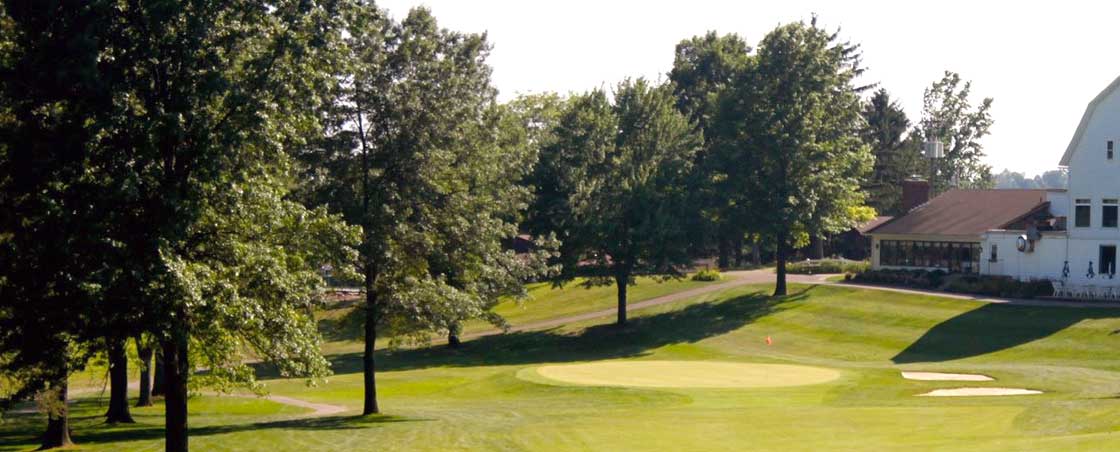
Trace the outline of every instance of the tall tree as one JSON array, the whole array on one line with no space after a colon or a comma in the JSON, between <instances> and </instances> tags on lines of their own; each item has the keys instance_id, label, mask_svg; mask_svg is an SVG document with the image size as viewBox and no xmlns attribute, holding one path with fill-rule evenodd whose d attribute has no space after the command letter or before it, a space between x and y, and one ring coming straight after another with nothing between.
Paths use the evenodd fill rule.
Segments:
<instances>
[{"instance_id":1,"label":"tall tree","mask_svg":"<svg viewBox=\"0 0 1120 452\"><path fill-rule=\"evenodd\" d=\"M785 263L796 236L814 235L849 227L854 217L861 214L863 197L859 188L865 173L870 169L872 156L857 134L861 125L859 89L853 82L860 72L858 47L837 40L837 36L817 27L815 18L811 24L797 23L780 26L765 37L760 44L755 66L728 96L726 106L741 119L738 143L752 163L753 173L748 176L754 183L755 202L765 217L760 219L765 232L774 237L777 248L777 271L775 295L787 294Z\"/></svg>"},{"instance_id":2,"label":"tall tree","mask_svg":"<svg viewBox=\"0 0 1120 452\"><path fill-rule=\"evenodd\" d=\"M440 28L427 9L414 9L398 24L373 5L364 4L355 10L348 25L345 64L337 75L336 100L327 111L327 138L303 152L307 170L304 188L307 198L326 205L363 229L360 264L365 292L364 317L365 329L363 414L379 413L376 392L375 342L379 336L426 338L431 331L454 331L462 320L473 318L500 319L488 311L500 294L519 291L527 263L502 248L501 242L516 235L517 213L525 207L527 191L515 185L530 167L531 155L518 137L509 135L504 111L495 104L496 91L490 86L490 68L484 63L490 49L484 35L464 34Z\"/></svg>"},{"instance_id":3,"label":"tall tree","mask_svg":"<svg viewBox=\"0 0 1120 452\"><path fill-rule=\"evenodd\" d=\"M71 445L66 399L69 373L81 369L90 349L79 346L92 330L94 315L87 309L103 294L97 275L103 267L101 256L113 252L107 243L97 207L101 202L100 180L90 175L91 155L83 144L100 133L100 127L89 119L105 103L95 76L99 51L89 45L100 33L94 25L99 5L70 8L46 8L38 3L6 2L0 9L0 362L0 373L17 384L12 395L16 399L38 392L49 421L42 443L43 449Z\"/></svg>"},{"instance_id":4,"label":"tall tree","mask_svg":"<svg viewBox=\"0 0 1120 452\"><path fill-rule=\"evenodd\" d=\"M114 250L116 272L106 279L108 296L91 306L127 335L147 331L158 337L166 370L166 445L169 450L187 450L187 385L194 367L203 366L212 370L194 384L224 386L236 382L252 384L252 371L241 361L247 349L276 364L288 375L325 375L327 366L317 349L318 337L308 310L319 281L316 266L345 258L348 230L323 211L308 211L284 198L290 179L287 152L316 129L313 113L336 32L334 2L236 1L165 4L105 2L96 10L97 39L81 41L101 55L91 75L102 84L99 95L109 101L86 120L105 129L81 144L92 156L104 198L100 205ZM74 38L61 32L44 36L62 41Z\"/></svg>"},{"instance_id":5,"label":"tall tree","mask_svg":"<svg viewBox=\"0 0 1120 452\"><path fill-rule=\"evenodd\" d=\"M902 182L907 178L916 174L928 173L928 168L923 168L920 150L913 139L908 139L907 134L910 128L910 122L902 108L889 94L885 89L878 89L864 106L862 114L867 126L861 131L864 142L869 146L875 159L873 168L863 188L867 195L867 204L880 212L890 214L900 214L901 192Z\"/></svg>"},{"instance_id":6,"label":"tall tree","mask_svg":"<svg viewBox=\"0 0 1120 452\"><path fill-rule=\"evenodd\" d=\"M681 41L677 46L673 68L669 75L674 87L678 108L692 120L702 132L705 140L702 150L697 153L690 191L697 205L702 206L702 213L696 218L706 220L694 228L704 231L697 235L717 244L720 267L728 267L732 249L741 250L743 237L750 232L750 194L736 185L746 168L736 149L725 144L734 128L728 118L719 114L719 97L751 66L751 48L737 34L720 35L711 31L705 35Z\"/></svg>"},{"instance_id":7,"label":"tall tree","mask_svg":"<svg viewBox=\"0 0 1120 452\"><path fill-rule=\"evenodd\" d=\"M572 99L558 126L556 145L564 156L563 177L570 189L571 233L564 239L569 253L568 262L575 261L579 264L566 266L569 275L581 274L591 276L591 283L615 283L618 293L617 324L626 324L627 289L638 272L677 275L688 260L690 237L686 225L693 212L688 202L687 183L695 156L703 142L694 124L675 109L671 85L654 86L642 79L624 82L616 86L613 104L603 91L594 91Z\"/></svg>"},{"instance_id":8,"label":"tall tree","mask_svg":"<svg viewBox=\"0 0 1120 452\"><path fill-rule=\"evenodd\" d=\"M971 81L964 81L956 72L946 71L943 77L926 89L923 99L922 121L916 133L923 141L939 140L943 143L945 157L934 162L935 172L932 184L935 192L941 192L953 186L964 188L990 188L995 184L990 165L983 164L984 151L980 140L988 134L993 121L991 114L992 98L984 98L974 108L971 98Z\"/></svg>"}]
</instances>

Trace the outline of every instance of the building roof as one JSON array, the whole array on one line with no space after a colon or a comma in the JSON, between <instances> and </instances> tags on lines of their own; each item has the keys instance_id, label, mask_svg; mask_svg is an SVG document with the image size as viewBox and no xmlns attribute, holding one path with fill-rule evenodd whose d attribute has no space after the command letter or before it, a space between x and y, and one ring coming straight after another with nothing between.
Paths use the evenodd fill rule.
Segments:
<instances>
[{"instance_id":1,"label":"building roof","mask_svg":"<svg viewBox=\"0 0 1120 452\"><path fill-rule=\"evenodd\" d=\"M893 216L878 216L873 219L864 223L857 225L855 229L861 234L865 234L884 223L893 219Z\"/></svg>"},{"instance_id":2,"label":"building roof","mask_svg":"<svg viewBox=\"0 0 1120 452\"><path fill-rule=\"evenodd\" d=\"M1100 103L1117 89L1120 88L1120 77L1117 77L1089 103L1069 144L1058 165L1068 167L1071 161L1073 153L1078 146L1090 119Z\"/></svg>"},{"instance_id":3,"label":"building roof","mask_svg":"<svg viewBox=\"0 0 1120 452\"><path fill-rule=\"evenodd\" d=\"M869 230L870 234L909 234L955 236L978 236L989 230L1002 229L1047 204L1047 190L1019 189L972 190L952 189L917 207L906 213Z\"/></svg>"}]
</instances>

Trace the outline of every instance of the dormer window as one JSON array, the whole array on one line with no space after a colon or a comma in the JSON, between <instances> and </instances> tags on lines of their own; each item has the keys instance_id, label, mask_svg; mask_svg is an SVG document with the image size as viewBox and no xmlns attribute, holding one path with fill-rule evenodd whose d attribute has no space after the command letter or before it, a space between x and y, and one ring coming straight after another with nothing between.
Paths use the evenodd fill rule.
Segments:
<instances>
[{"instance_id":1,"label":"dormer window","mask_svg":"<svg viewBox=\"0 0 1120 452\"><path fill-rule=\"evenodd\" d=\"M1107 140L1106 151L1107 159L1112 160L1114 156L1114 141L1110 140L1108 142Z\"/></svg>"}]
</instances>

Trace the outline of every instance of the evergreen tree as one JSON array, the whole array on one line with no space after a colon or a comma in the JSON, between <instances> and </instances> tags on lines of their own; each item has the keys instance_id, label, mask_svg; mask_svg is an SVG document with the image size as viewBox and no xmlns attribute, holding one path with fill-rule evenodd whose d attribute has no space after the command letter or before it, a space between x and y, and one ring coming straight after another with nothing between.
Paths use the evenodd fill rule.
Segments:
<instances>
[{"instance_id":1,"label":"evergreen tree","mask_svg":"<svg viewBox=\"0 0 1120 452\"><path fill-rule=\"evenodd\" d=\"M878 89L864 106L862 112L866 125L862 133L863 140L870 148L875 159L873 168L863 188L867 195L867 204L880 213L895 215L900 214L902 182L910 176L928 174L929 169L925 167L917 143L907 137L910 126L910 122L900 105L892 99L885 89Z\"/></svg>"}]
</instances>

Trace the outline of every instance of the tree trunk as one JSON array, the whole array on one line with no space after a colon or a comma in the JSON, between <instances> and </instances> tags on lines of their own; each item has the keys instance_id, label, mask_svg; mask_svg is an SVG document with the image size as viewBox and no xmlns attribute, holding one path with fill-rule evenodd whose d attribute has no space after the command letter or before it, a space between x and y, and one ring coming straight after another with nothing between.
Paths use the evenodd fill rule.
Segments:
<instances>
[{"instance_id":1,"label":"tree trunk","mask_svg":"<svg viewBox=\"0 0 1120 452\"><path fill-rule=\"evenodd\" d=\"M787 294L786 275L786 262L788 250L787 237L788 233L783 227L778 233L776 237L777 242L776 261L776 284L774 296L784 296Z\"/></svg>"},{"instance_id":2,"label":"tree trunk","mask_svg":"<svg viewBox=\"0 0 1120 452\"><path fill-rule=\"evenodd\" d=\"M64 376L52 384L52 388L57 389L57 393L55 394L57 406L53 406L48 415L48 421L47 428L42 439L40 450L64 447L70 447L74 445L70 437L67 400L68 396L68 387L67 376Z\"/></svg>"},{"instance_id":3,"label":"tree trunk","mask_svg":"<svg viewBox=\"0 0 1120 452\"><path fill-rule=\"evenodd\" d=\"M742 266L744 256L743 251L743 238L740 236L734 240L733 250L735 266L737 268L741 268Z\"/></svg>"},{"instance_id":4,"label":"tree trunk","mask_svg":"<svg viewBox=\"0 0 1120 452\"><path fill-rule=\"evenodd\" d=\"M619 274L616 278L618 308L617 317L617 326L625 325L627 321L627 289L629 278L629 274Z\"/></svg>"},{"instance_id":5,"label":"tree trunk","mask_svg":"<svg viewBox=\"0 0 1120 452\"><path fill-rule=\"evenodd\" d=\"M162 353L156 352L154 355L153 363L151 396L165 396L165 379Z\"/></svg>"},{"instance_id":6,"label":"tree trunk","mask_svg":"<svg viewBox=\"0 0 1120 452\"><path fill-rule=\"evenodd\" d=\"M459 348L461 344L460 333L461 335L461 325L457 322L449 326L448 335L448 344L450 348Z\"/></svg>"},{"instance_id":7,"label":"tree trunk","mask_svg":"<svg viewBox=\"0 0 1120 452\"><path fill-rule=\"evenodd\" d=\"M145 407L153 405L152 398L152 390L151 377L153 362L153 350L150 344L144 344L139 336L135 340L139 358L141 362L139 389L139 395L136 407Z\"/></svg>"},{"instance_id":8,"label":"tree trunk","mask_svg":"<svg viewBox=\"0 0 1120 452\"><path fill-rule=\"evenodd\" d=\"M824 237L817 235L811 236L810 258L817 260L823 259L824 255Z\"/></svg>"},{"instance_id":9,"label":"tree trunk","mask_svg":"<svg viewBox=\"0 0 1120 452\"><path fill-rule=\"evenodd\" d=\"M718 241L718 260L717 264L720 269L726 269L729 267L729 263L730 247L727 239L721 236Z\"/></svg>"},{"instance_id":10,"label":"tree trunk","mask_svg":"<svg viewBox=\"0 0 1120 452\"><path fill-rule=\"evenodd\" d=\"M380 412L377 400L375 373L376 367L374 354L375 350L377 313L377 301L373 281L373 273L367 269L365 277L366 281L365 332L365 343L363 359L364 395L363 415L376 414Z\"/></svg>"},{"instance_id":11,"label":"tree trunk","mask_svg":"<svg viewBox=\"0 0 1120 452\"><path fill-rule=\"evenodd\" d=\"M187 384L189 375L188 352L188 345L185 338L163 339L162 346L165 382L165 452L188 452L188 445Z\"/></svg>"},{"instance_id":12,"label":"tree trunk","mask_svg":"<svg viewBox=\"0 0 1120 452\"><path fill-rule=\"evenodd\" d=\"M125 347L126 343L125 339L110 338L108 351L110 384L110 398L108 411L106 415L106 422L111 424L118 423L136 423L131 416L128 401L128 360Z\"/></svg>"},{"instance_id":13,"label":"tree trunk","mask_svg":"<svg viewBox=\"0 0 1120 452\"><path fill-rule=\"evenodd\" d=\"M752 240L752 263L756 266L762 266L761 258L761 254L760 239L757 238Z\"/></svg>"}]
</instances>

